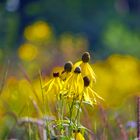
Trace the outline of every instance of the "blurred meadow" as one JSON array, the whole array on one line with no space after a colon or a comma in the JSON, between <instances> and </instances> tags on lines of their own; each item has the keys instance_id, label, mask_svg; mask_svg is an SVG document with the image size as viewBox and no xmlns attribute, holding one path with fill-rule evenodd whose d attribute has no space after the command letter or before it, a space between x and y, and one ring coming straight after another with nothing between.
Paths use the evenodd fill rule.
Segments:
<instances>
[{"instance_id":1,"label":"blurred meadow","mask_svg":"<svg viewBox=\"0 0 140 140\"><path fill-rule=\"evenodd\" d=\"M66 0L0 0L0 140L85 140L140 140L140 0L134 0ZM66 64L70 61L73 63L73 67L69 74L65 68ZM88 61L82 58L85 52L89 52L88 57ZM90 86L84 81L84 77L89 78ZM84 64L88 64L87 72ZM93 92L86 92L88 90ZM84 90L79 94L82 89ZM75 92L73 96L72 92Z\"/></svg>"}]
</instances>

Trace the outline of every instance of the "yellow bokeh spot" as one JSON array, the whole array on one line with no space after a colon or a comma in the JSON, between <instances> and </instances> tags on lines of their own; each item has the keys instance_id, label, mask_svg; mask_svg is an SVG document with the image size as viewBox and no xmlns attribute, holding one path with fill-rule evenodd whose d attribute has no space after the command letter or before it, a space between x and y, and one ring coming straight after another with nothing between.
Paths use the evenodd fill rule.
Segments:
<instances>
[{"instance_id":1,"label":"yellow bokeh spot","mask_svg":"<svg viewBox=\"0 0 140 140\"><path fill-rule=\"evenodd\" d=\"M125 99L126 99L130 96L135 96L136 94L140 89L140 85L139 78L140 80L139 69L139 60L136 59L131 56L125 55L120 55L116 54L109 57L106 61L98 62L94 65L95 71L97 78L97 83L93 86L95 86L95 91L100 94L100 96L104 98L105 102L106 105L110 107L116 107L121 105Z\"/></svg>"},{"instance_id":2,"label":"yellow bokeh spot","mask_svg":"<svg viewBox=\"0 0 140 140\"><path fill-rule=\"evenodd\" d=\"M24 35L27 40L32 41L41 41L48 40L52 35L52 31L50 27L46 22L42 21L38 21L36 22L32 25L30 25L25 28Z\"/></svg>"},{"instance_id":3,"label":"yellow bokeh spot","mask_svg":"<svg viewBox=\"0 0 140 140\"><path fill-rule=\"evenodd\" d=\"M24 43L26 44L21 45L19 49L18 48L18 52L19 58L25 61L31 61L36 58L38 53L37 46L34 45L29 43Z\"/></svg>"}]
</instances>

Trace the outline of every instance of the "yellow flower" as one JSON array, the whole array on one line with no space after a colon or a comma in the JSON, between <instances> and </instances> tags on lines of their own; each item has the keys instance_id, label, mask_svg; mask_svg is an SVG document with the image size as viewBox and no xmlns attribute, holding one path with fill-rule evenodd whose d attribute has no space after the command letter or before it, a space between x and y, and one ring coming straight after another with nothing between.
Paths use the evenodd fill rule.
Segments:
<instances>
[{"instance_id":1,"label":"yellow flower","mask_svg":"<svg viewBox=\"0 0 140 140\"><path fill-rule=\"evenodd\" d=\"M53 78L44 85L43 88L47 89L46 90L46 94L49 95L51 94L53 97L55 96L59 97L58 96L60 92L61 89L62 91L63 83L59 77L59 73L53 73Z\"/></svg>"},{"instance_id":2,"label":"yellow flower","mask_svg":"<svg viewBox=\"0 0 140 140\"><path fill-rule=\"evenodd\" d=\"M73 67L73 63L71 61L67 61L69 62L65 63L64 68L64 72L63 70L60 76L60 78L64 81L71 75L72 67Z\"/></svg>"},{"instance_id":3,"label":"yellow flower","mask_svg":"<svg viewBox=\"0 0 140 140\"><path fill-rule=\"evenodd\" d=\"M90 85L90 81L88 77L86 76L83 78L84 82L84 91L83 89L84 95L84 99L85 101L90 103L91 105L95 104L94 105L98 104L98 100L99 101L103 100L101 101L105 100L101 97L94 91L93 90L89 85Z\"/></svg>"},{"instance_id":4,"label":"yellow flower","mask_svg":"<svg viewBox=\"0 0 140 140\"><path fill-rule=\"evenodd\" d=\"M76 98L80 96L83 91L84 87L84 83L81 73L81 68L80 67L76 67L73 74L71 74L65 82L64 85L64 89L67 93L69 98L70 97L76 97Z\"/></svg>"},{"instance_id":5,"label":"yellow flower","mask_svg":"<svg viewBox=\"0 0 140 140\"><path fill-rule=\"evenodd\" d=\"M90 54L87 52L85 52L82 56L82 61L78 61L74 66L75 67L80 66L81 68L81 72L83 77L86 76L88 76L92 82L93 81L96 82L95 74L92 68L88 62L89 62L90 58Z\"/></svg>"},{"instance_id":6,"label":"yellow flower","mask_svg":"<svg viewBox=\"0 0 140 140\"><path fill-rule=\"evenodd\" d=\"M33 24L26 27L24 31L24 35L27 40L31 41L35 41L35 42L39 41L43 41L48 40L52 37L52 30L49 24L43 21L38 21Z\"/></svg>"},{"instance_id":7,"label":"yellow flower","mask_svg":"<svg viewBox=\"0 0 140 140\"><path fill-rule=\"evenodd\" d=\"M30 43L27 43L23 44L19 47L18 52L18 54L21 60L22 59L24 61L30 61L34 60L37 56L38 55L38 51L37 46L34 45Z\"/></svg>"},{"instance_id":8,"label":"yellow flower","mask_svg":"<svg viewBox=\"0 0 140 140\"><path fill-rule=\"evenodd\" d=\"M84 136L78 131L74 131L73 133L74 135L74 139L77 140L85 140Z\"/></svg>"}]
</instances>

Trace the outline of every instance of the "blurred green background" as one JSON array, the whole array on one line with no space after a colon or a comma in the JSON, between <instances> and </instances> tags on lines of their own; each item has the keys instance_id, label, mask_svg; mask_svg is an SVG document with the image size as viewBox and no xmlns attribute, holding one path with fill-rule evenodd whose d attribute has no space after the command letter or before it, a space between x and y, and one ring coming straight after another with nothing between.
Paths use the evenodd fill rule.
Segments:
<instances>
[{"instance_id":1,"label":"blurred green background","mask_svg":"<svg viewBox=\"0 0 140 140\"><path fill-rule=\"evenodd\" d=\"M47 22L52 30L54 38L58 40L61 35L65 33L71 34L73 37L81 36L87 40L88 44L88 49L96 55L95 59L102 59L113 53L129 54L134 56L139 57L140 47L140 0L105 0L107 1L99 0L58 0L60 1L54 0L1 0L0 3L0 60L3 57L9 57L9 54L14 53L19 47L27 39L23 35L25 30L27 26L31 25L38 21Z\"/></svg>"}]
</instances>

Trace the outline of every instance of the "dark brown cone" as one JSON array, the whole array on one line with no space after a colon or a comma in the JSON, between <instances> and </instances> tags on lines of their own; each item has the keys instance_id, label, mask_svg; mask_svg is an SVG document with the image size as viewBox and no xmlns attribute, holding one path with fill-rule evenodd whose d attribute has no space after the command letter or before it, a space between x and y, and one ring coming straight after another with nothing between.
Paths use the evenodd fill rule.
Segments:
<instances>
[{"instance_id":1,"label":"dark brown cone","mask_svg":"<svg viewBox=\"0 0 140 140\"><path fill-rule=\"evenodd\" d=\"M53 77L59 77L59 72L54 72L53 75Z\"/></svg>"},{"instance_id":2,"label":"dark brown cone","mask_svg":"<svg viewBox=\"0 0 140 140\"><path fill-rule=\"evenodd\" d=\"M74 73L81 73L81 68L80 67L76 67L74 71Z\"/></svg>"},{"instance_id":3,"label":"dark brown cone","mask_svg":"<svg viewBox=\"0 0 140 140\"><path fill-rule=\"evenodd\" d=\"M84 63L89 62L90 58L90 56L89 52L85 52L82 56L82 60Z\"/></svg>"},{"instance_id":4,"label":"dark brown cone","mask_svg":"<svg viewBox=\"0 0 140 140\"><path fill-rule=\"evenodd\" d=\"M71 72L73 65L74 64L70 61L66 62L68 63L65 63L64 67L64 71L69 72Z\"/></svg>"},{"instance_id":5,"label":"dark brown cone","mask_svg":"<svg viewBox=\"0 0 140 140\"><path fill-rule=\"evenodd\" d=\"M86 76L83 78L84 82L84 86L87 87L88 87L90 83L90 79Z\"/></svg>"}]
</instances>

